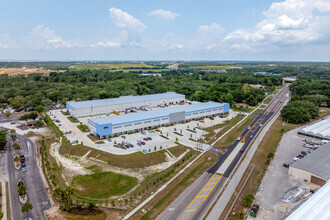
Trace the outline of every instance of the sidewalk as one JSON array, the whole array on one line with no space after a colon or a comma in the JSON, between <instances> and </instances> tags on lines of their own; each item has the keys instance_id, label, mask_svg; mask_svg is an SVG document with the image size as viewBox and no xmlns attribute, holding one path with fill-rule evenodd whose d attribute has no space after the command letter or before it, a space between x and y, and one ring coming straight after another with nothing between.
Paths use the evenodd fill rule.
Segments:
<instances>
[{"instance_id":1,"label":"sidewalk","mask_svg":"<svg viewBox=\"0 0 330 220\"><path fill-rule=\"evenodd\" d=\"M272 119L265 126L260 133L247 153L246 156L235 173L232 177L226 188L223 191L223 193L209 214L206 219L207 220L219 219L223 211L227 205L233 194L236 188L239 181L235 181L237 180L241 180L242 177L247 168L251 161L253 156L259 145L263 139L263 138L271 126L279 116L280 115L280 111L278 111ZM286 105L289 100L286 100L281 108L281 110L284 105Z\"/></svg>"}]
</instances>

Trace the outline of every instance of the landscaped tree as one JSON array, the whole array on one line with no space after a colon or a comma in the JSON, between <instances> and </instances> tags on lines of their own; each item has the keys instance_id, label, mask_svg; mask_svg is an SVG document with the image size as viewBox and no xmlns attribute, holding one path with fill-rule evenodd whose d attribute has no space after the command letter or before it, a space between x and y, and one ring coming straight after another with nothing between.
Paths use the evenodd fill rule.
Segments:
<instances>
[{"instance_id":1,"label":"landscaped tree","mask_svg":"<svg viewBox=\"0 0 330 220\"><path fill-rule=\"evenodd\" d=\"M21 196L26 194L26 186L23 184L22 184L18 186L17 193Z\"/></svg>"},{"instance_id":2,"label":"landscaped tree","mask_svg":"<svg viewBox=\"0 0 330 220\"><path fill-rule=\"evenodd\" d=\"M19 156L15 156L13 160L15 162L19 162L20 161L20 157Z\"/></svg>"},{"instance_id":3,"label":"landscaped tree","mask_svg":"<svg viewBox=\"0 0 330 220\"><path fill-rule=\"evenodd\" d=\"M95 207L95 203L91 201L90 201L88 205L88 209L91 211L93 211Z\"/></svg>"},{"instance_id":4,"label":"landscaped tree","mask_svg":"<svg viewBox=\"0 0 330 220\"><path fill-rule=\"evenodd\" d=\"M33 205L31 203L27 202L23 204L21 208L21 212L23 213L27 213L27 217L29 212L30 211L33 209Z\"/></svg>"}]
</instances>

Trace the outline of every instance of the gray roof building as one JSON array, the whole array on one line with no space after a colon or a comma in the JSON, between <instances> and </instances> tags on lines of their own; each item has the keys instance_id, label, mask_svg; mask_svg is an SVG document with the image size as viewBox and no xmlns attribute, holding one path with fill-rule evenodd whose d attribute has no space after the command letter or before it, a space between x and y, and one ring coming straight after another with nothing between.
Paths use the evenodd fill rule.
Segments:
<instances>
[{"instance_id":1,"label":"gray roof building","mask_svg":"<svg viewBox=\"0 0 330 220\"><path fill-rule=\"evenodd\" d=\"M321 120L319 121L298 131L298 134L301 135L308 137L314 138L322 140L330 140L330 117L328 117Z\"/></svg>"}]
</instances>

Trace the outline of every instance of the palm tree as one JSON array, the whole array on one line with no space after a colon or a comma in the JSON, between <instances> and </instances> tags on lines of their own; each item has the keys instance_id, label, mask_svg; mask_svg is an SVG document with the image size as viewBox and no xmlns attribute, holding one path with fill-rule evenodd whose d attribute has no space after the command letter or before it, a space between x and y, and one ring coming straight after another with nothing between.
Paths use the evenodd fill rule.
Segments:
<instances>
[{"instance_id":1,"label":"palm tree","mask_svg":"<svg viewBox=\"0 0 330 220\"><path fill-rule=\"evenodd\" d=\"M24 185L19 185L17 191L17 193L21 196L26 194L26 186Z\"/></svg>"},{"instance_id":2,"label":"palm tree","mask_svg":"<svg viewBox=\"0 0 330 220\"><path fill-rule=\"evenodd\" d=\"M20 157L16 155L13 160L15 161L13 162L17 162L16 163L20 161Z\"/></svg>"},{"instance_id":3,"label":"palm tree","mask_svg":"<svg viewBox=\"0 0 330 220\"><path fill-rule=\"evenodd\" d=\"M21 212L24 213L26 212L27 213L27 217L29 212L30 211L33 209L33 205L31 203L27 202L23 204L21 208Z\"/></svg>"}]
</instances>

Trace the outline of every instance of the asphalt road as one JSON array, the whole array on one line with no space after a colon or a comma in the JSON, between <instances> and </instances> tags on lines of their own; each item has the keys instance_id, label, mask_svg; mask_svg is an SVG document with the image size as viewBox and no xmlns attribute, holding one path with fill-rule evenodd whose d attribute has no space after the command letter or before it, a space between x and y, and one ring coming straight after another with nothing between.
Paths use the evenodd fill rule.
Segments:
<instances>
[{"instance_id":1,"label":"asphalt road","mask_svg":"<svg viewBox=\"0 0 330 220\"><path fill-rule=\"evenodd\" d=\"M202 219L218 196L226 180L230 175L242 157L243 153L239 152L238 153L224 173L219 173L219 168L225 161L238 144L241 143L243 149L246 149L262 127L280 107L285 98L285 94L289 91L288 87L285 87L278 93L270 103L260 114L254 115L255 118L250 125L251 129L250 130L246 129L244 131L239 137L245 137L241 140L237 140L231 145L225 148L226 152L223 154L217 151L217 147L210 150L218 155L218 159L214 165L207 171L203 174L178 197L172 203L164 212L159 215L157 219L161 220L176 219L184 220L187 219Z\"/></svg>"},{"instance_id":2,"label":"asphalt road","mask_svg":"<svg viewBox=\"0 0 330 220\"><path fill-rule=\"evenodd\" d=\"M32 141L25 137L20 135L16 134L18 140L21 147L21 150L16 150L11 147L13 143L9 135L8 134L7 140L8 138L7 150L4 158L7 162L7 170L8 168L10 195L11 203L12 219L17 220L24 219L28 217L35 219L45 219L44 215L44 211L50 208L51 206L50 202L43 184L37 163L36 147ZM30 211L28 216L20 211L22 204L19 200L17 192L17 183L21 178L26 185L27 189L28 202L32 203L33 207L32 211ZM16 170L13 160L14 156L17 152L20 155L24 155L26 159L26 172L22 172L21 170Z\"/></svg>"}]
</instances>

